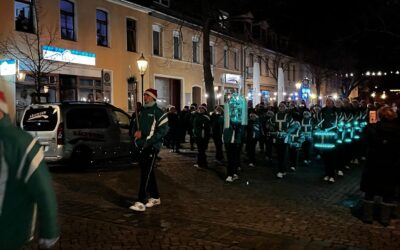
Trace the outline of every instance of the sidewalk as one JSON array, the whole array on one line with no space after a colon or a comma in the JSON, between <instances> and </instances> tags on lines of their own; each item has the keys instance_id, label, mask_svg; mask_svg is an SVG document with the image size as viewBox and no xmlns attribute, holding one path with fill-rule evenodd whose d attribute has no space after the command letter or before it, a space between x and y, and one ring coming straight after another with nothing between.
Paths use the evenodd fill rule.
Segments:
<instances>
[{"instance_id":1,"label":"sidewalk","mask_svg":"<svg viewBox=\"0 0 400 250\"><path fill-rule=\"evenodd\" d=\"M194 168L196 152L186 151L180 154L171 153L165 148L160 154L162 159L156 171L162 202L161 206L149 209L143 213L137 213L127 209L137 195L139 172L138 166L123 167L116 169L99 169L82 173L52 172L58 197L62 235L56 249L228 249L389 249L400 249L400 221L393 221L389 227L385 228L376 223L372 225L364 224L350 214L350 207L361 194L358 190L361 167L356 167L349 171L333 185L322 181L322 164L315 160L312 165L299 167L295 173L291 173L283 180L276 179L274 175L274 163L258 162L253 169L243 163L239 181L230 184L225 183L225 167L214 164L213 157L213 147L211 143L208 155L209 169L201 170ZM25 249L36 249L34 243Z\"/></svg>"}]
</instances>

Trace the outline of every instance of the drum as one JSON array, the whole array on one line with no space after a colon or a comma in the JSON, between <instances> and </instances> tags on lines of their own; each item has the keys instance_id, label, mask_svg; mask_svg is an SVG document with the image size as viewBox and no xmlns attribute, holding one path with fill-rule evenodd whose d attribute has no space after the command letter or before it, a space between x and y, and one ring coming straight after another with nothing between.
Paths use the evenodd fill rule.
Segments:
<instances>
[{"instance_id":1,"label":"drum","mask_svg":"<svg viewBox=\"0 0 400 250\"><path fill-rule=\"evenodd\" d=\"M337 137L337 133L332 131L317 131L313 133L313 135L314 147L319 149L320 150L331 150L335 148L336 146Z\"/></svg>"}]
</instances>

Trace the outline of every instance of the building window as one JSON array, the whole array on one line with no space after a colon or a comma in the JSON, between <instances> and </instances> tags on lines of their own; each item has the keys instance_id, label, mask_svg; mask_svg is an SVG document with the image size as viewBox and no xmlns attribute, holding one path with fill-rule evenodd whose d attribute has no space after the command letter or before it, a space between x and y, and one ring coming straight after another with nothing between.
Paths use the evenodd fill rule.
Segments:
<instances>
[{"instance_id":1,"label":"building window","mask_svg":"<svg viewBox=\"0 0 400 250\"><path fill-rule=\"evenodd\" d=\"M249 67L253 67L254 63L254 55L251 53L250 53L248 58L249 60L248 61L248 65Z\"/></svg>"},{"instance_id":2,"label":"building window","mask_svg":"<svg viewBox=\"0 0 400 250\"><path fill-rule=\"evenodd\" d=\"M60 3L60 12L61 32L61 37L62 39L71 40L75 40L75 26L74 21L75 17L74 8L74 3L70 1L65 0L61 0Z\"/></svg>"},{"instance_id":3,"label":"building window","mask_svg":"<svg viewBox=\"0 0 400 250\"><path fill-rule=\"evenodd\" d=\"M215 55L214 46L212 43L210 46L210 63L211 65L215 65Z\"/></svg>"},{"instance_id":4,"label":"building window","mask_svg":"<svg viewBox=\"0 0 400 250\"><path fill-rule=\"evenodd\" d=\"M168 0L153 0L153 2L160 4L164 6L169 7L170 1Z\"/></svg>"},{"instance_id":5,"label":"building window","mask_svg":"<svg viewBox=\"0 0 400 250\"><path fill-rule=\"evenodd\" d=\"M199 38L195 36L196 37L192 37L192 59L193 63L198 63L200 62L199 57Z\"/></svg>"},{"instance_id":6,"label":"building window","mask_svg":"<svg viewBox=\"0 0 400 250\"><path fill-rule=\"evenodd\" d=\"M153 25L153 55L162 56L162 40L161 27L157 25Z\"/></svg>"},{"instance_id":7,"label":"building window","mask_svg":"<svg viewBox=\"0 0 400 250\"><path fill-rule=\"evenodd\" d=\"M108 16L107 12L100 10L96 10L96 14L97 32L97 45L107 47L108 45Z\"/></svg>"},{"instance_id":8,"label":"building window","mask_svg":"<svg viewBox=\"0 0 400 250\"><path fill-rule=\"evenodd\" d=\"M239 70L239 60L240 62L239 58L239 55L237 50L233 51L233 57L235 70Z\"/></svg>"},{"instance_id":9,"label":"building window","mask_svg":"<svg viewBox=\"0 0 400 250\"><path fill-rule=\"evenodd\" d=\"M174 31L173 34L173 58L175 59L179 59L179 61L182 57L182 50L181 52L182 47L181 46L180 35L178 31Z\"/></svg>"},{"instance_id":10,"label":"building window","mask_svg":"<svg viewBox=\"0 0 400 250\"><path fill-rule=\"evenodd\" d=\"M33 4L32 0L16 0L15 3L14 9L15 13L15 27L17 31L21 31L25 32L34 33L33 16Z\"/></svg>"},{"instance_id":11,"label":"building window","mask_svg":"<svg viewBox=\"0 0 400 250\"><path fill-rule=\"evenodd\" d=\"M223 56L224 64L224 68L228 68L229 66L228 59L229 61L228 54L228 48L225 47L224 50L224 58Z\"/></svg>"},{"instance_id":12,"label":"building window","mask_svg":"<svg viewBox=\"0 0 400 250\"><path fill-rule=\"evenodd\" d=\"M295 65L292 66L293 80L297 79L296 78L296 76L295 78L296 74L296 70Z\"/></svg>"},{"instance_id":13,"label":"building window","mask_svg":"<svg viewBox=\"0 0 400 250\"><path fill-rule=\"evenodd\" d=\"M136 52L136 21L128 18L129 19L126 19L127 38L127 50L132 52Z\"/></svg>"},{"instance_id":14,"label":"building window","mask_svg":"<svg viewBox=\"0 0 400 250\"><path fill-rule=\"evenodd\" d=\"M269 60L268 56L265 60L265 64L266 76L269 76L270 74Z\"/></svg>"}]
</instances>

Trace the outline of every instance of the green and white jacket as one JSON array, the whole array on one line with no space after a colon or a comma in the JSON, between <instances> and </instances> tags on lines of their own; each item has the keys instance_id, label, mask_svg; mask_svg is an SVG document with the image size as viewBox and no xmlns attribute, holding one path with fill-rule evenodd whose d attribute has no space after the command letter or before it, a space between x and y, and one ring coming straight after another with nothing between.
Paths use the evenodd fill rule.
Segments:
<instances>
[{"instance_id":1,"label":"green and white jacket","mask_svg":"<svg viewBox=\"0 0 400 250\"><path fill-rule=\"evenodd\" d=\"M138 147L145 147L143 146L152 147L158 151L161 149L162 140L168 131L168 113L164 113L157 105L155 102L153 106L147 107L142 107L139 117L139 125L142 136L137 142Z\"/></svg>"},{"instance_id":2,"label":"green and white jacket","mask_svg":"<svg viewBox=\"0 0 400 250\"><path fill-rule=\"evenodd\" d=\"M47 166L44 160L44 154L39 144L27 133L12 124L8 116L4 116L0 121L0 249L18 249L33 238L36 224L39 226L39 237L43 239L56 239L59 235L59 230L57 222L57 207L56 200Z\"/></svg>"}]
</instances>

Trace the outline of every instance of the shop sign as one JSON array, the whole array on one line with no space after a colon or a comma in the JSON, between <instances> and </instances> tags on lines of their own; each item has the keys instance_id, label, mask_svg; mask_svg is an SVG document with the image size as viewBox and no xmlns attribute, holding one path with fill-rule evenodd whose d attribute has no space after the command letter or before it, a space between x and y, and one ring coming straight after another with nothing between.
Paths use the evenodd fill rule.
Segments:
<instances>
[{"instance_id":1,"label":"shop sign","mask_svg":"<svg viewBox=\"0 0 400 250\"><path fill-rule=\"evenodd\" d=\"M96 63L96 55L92 53L80 51L61 48L54 47L50 46L42 46L43 58L49 60L70 63L72 63L88 65L93 65L93 67Z\"/></svg>"},{"instance_id":2,"label":"shop sign","mask_svg":"<svg viewBox=\"0 0 400 250\"><path fill-rule=\"evenodd\" d=\"M226 84L232 84L239 85L240 83L241 76L236 74L231 74L225 73L227 74L222 74L222 81Z\"/></svg>"},{"instance_id":3,"label":"shop sign","mask_svg":"<svg viewBox=\"0 0 400 250\"><path fill-rule=\"evenodd\" d=\"M16 61L11 59L9 60L0 60L0 75L2 76L11 75L15 75L16 73Z\"/></svg>"}]
</instances>

